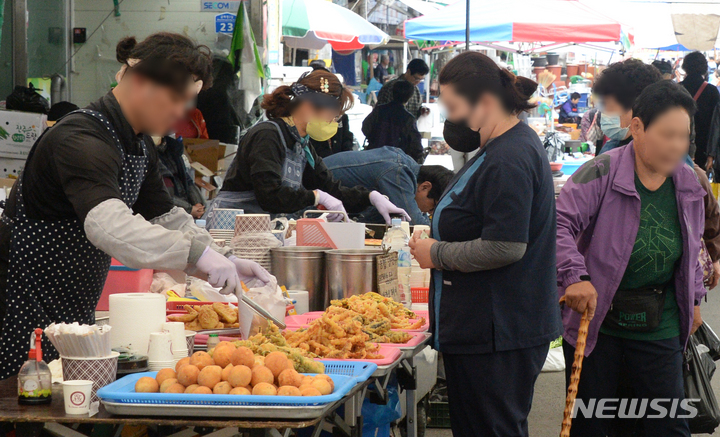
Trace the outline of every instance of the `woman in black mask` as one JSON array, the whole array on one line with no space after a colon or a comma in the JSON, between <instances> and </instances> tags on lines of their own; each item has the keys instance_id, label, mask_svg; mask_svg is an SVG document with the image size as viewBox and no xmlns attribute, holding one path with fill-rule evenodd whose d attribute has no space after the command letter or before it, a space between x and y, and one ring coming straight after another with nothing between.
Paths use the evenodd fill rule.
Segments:
<instances>
[{"instance_id":1,"label":"woman in black mask","mask_svg":"<svg viewBox=\"0 0 720 437\"><path fill-rule=\"evenodd\" d=\"M528 100L538 84L499 68L489 57L477 52L465 52L452 59L439 74L441 98L451 121L445 128L446 139L451 146L464 153L479 149L478 153L457 174L439 201L432 219L432 239L422 239L416 234L410 242L411 251L423 268L433 268L430 297L430 316L436 350L443 351L453 436L528 436L527 421L535 382L548 352L549 342L560 335L560 319L557 301L555 253L556 229L553 182L546 154L536 133L518 119L518 114L530 108Z\"/></svg>"},{"instance_id":2,"label":"woman in black mask","mask_svg":"<svg viewBox=\"0 0 720 437\"><path fill-rule=\"evenodd\" d=\"M462 167L476 155L480 142L480 136L479 132L469 128L464 122L458 124L446 119L444 124L443 135L445 141L450 148L449 153L453 160L453 168L455 172L459 171Z\"/></svg>"}]
</instances>

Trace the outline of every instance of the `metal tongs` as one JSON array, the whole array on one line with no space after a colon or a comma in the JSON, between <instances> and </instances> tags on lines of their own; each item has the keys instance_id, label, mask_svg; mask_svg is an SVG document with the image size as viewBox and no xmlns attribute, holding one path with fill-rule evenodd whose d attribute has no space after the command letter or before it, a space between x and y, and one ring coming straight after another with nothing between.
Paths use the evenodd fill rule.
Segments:
<instances>
[{"instance_id":1,"label":"metal tongs","mask_svg":"<svg viewBox=\"0 0 720 437\"><path fill-rule=\"evenodd\" d=\"M245 293L248 289L246 285L241 281L241 288L236 291L240 299L261 316L267 320L272 321L280 329L286 329L286 324L282 321L281 321L276 318L270 313L248 297L247 297Z\"/></svg>"}]
</instances>

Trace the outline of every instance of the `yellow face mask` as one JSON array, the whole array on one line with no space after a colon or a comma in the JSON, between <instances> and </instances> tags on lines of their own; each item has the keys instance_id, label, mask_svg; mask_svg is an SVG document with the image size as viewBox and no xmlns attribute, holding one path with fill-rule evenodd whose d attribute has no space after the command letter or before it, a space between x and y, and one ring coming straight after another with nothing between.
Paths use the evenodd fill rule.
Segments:
<instances>
[{"instance_id":1,"label":"yellow face mask","mask_svg":"<svg viewBox=\"0 0 720 437\"><path fill-rule=\"evenodd\" d=\"M337 132L338 128L338 124L336 121L328 122L320 120L312 120L307 123L306 130L307 134L313 139L317 141L326 141L333 137Z\"/></svg>"}]
</instances>

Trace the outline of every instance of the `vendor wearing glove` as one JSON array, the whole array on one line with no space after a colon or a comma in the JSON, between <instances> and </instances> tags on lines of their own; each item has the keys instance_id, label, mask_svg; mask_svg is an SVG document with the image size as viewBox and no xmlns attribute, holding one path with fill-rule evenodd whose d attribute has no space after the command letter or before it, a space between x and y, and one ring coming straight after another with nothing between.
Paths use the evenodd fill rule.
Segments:
<instances>
[{"instance_id":1,"label":"vendor wearing glove","mask_svg":"<svg viewBox=\"0 0 720 437\"><path fill-rule=\"evenodd\" d=\"M316 209L321 206L328 210L357 213L373 204L383 216L386 222L390 224L390 214L401 214L410 222L406 212L392 204L385 196L375 191L371 192L361 187L347 188L335 179L315 150L309 140L325 141L337 132L337 119L354 104L350 90L344 87L335 75L327 71L319 69L305 74L290 86L280 86L272 94L264 96L262 106L269 120L251 127L240 142L235 160L229 168L220 193L209 207L206 215L210 224L214 208L239 208L248 213L269 213L275 215L287 215L298 214L305 209ZM341 220L343 215L330 215L330 220Z\"/></svg>"},{"instance_id":2,"label":"vendor wearing glove","mask_svg":"<svg viewBox=\"0 0 720 437\"><path fill-rule=\"evenodd\" d=\"M36 327L44 328L54 322L95 323L95 309L107 277L112 256L130 268L179 269L207 278L213 286L224 287L225 293L234 292L241 280L257 279L269 281L269 274L257 264L230 256L214 245L212 237L204 230L197 227L189 214L174 206L164 186L158 167L157 153L148 134L166 133L184 114L186 105L202 89L210 86L212 71L209 50L178 34L158 33L139 43L133 38L125 38L117 45L117 59L123 65L116 77L118 84L112 91L87 108L69 114L44 133L31 150L24 170L12 191L0 223L0 380L16 374L25 359L29 333ZM57 357L57 352L48 341L43 346L47 362Z\"/></svg>"}]
</instances>

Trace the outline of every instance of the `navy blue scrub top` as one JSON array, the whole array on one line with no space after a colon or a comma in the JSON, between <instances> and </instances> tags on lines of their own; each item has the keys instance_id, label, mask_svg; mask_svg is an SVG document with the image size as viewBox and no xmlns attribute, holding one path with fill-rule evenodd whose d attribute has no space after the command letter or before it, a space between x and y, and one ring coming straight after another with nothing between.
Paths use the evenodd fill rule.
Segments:
<instances>
[{"instance_id":1,"label":"navy blue scrub top","mask_svg":"<svg viewBox=\"0 0 720 437\"><path fill-rule=\"evenodd\" d=\"M537 134L525 123L519 123L507 132L489 142L478 155L464 166L446 190L433 215L432 228L433 237L440 241L459 242L480 238L490 241L520 242L527 243L526 253L520 261L498 269L466 273L434 270L430 296L431 322L436 349L444 353L476 354L532 347L547 343L559 337L562 329L557 299L556 268L556 217L553 180L546 153Z\"/></svg>"}]
</instances>

